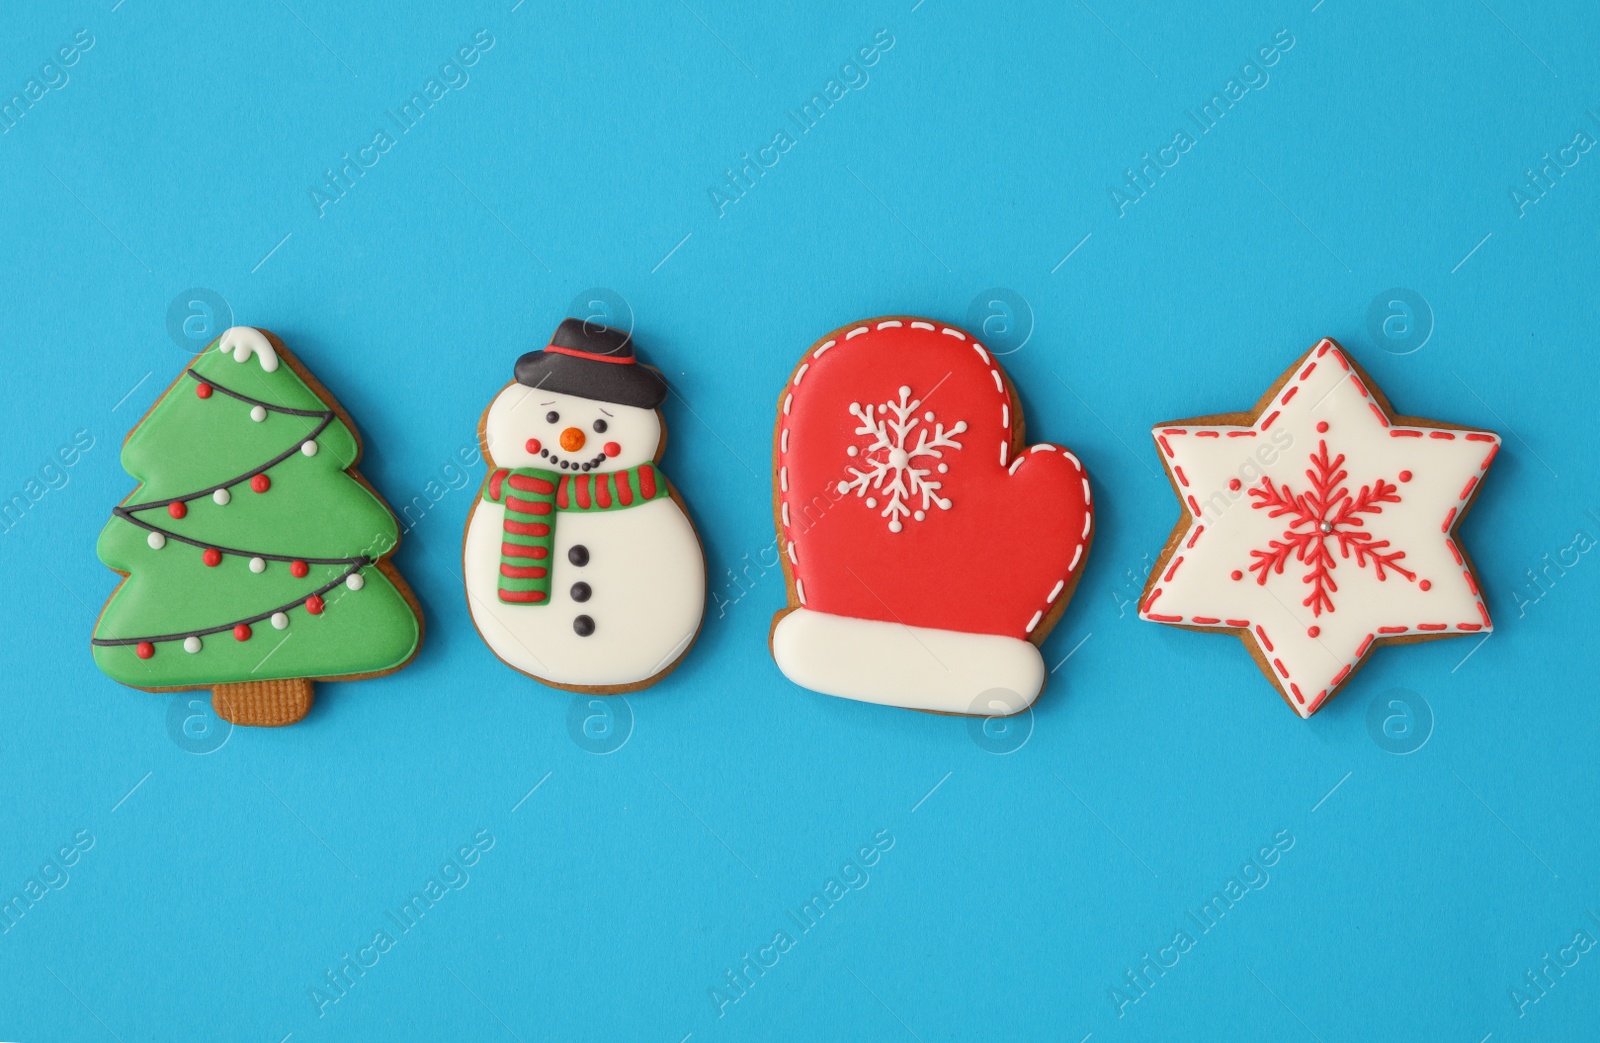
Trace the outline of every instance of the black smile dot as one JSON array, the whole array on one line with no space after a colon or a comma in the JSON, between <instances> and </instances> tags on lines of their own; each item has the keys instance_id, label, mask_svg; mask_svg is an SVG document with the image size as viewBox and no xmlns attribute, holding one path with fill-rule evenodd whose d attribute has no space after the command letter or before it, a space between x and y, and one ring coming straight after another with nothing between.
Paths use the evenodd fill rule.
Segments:
<instances>
[{"instance_id":1,"label":"black smile dot","mask_svg":"<svg viewBox=\"0 0 1600 1043\"><path fill-rule=\"evenodd\" d=\"M592 591L590 585L584 582L578 582L573 584L570 590L570 597L576 602L585 602L591 597Z\"/></svg>"},{"instance_id":2,"label":"black smile dot","mask_svg":"<svg viewBox=\"0 0 1600 1043\"><path fill-rule=\"evenodd\" d=\"M541 449L540 454L541 458L549 458L549 451L545 449Z\"/></svg>"},{"instance_id":3,"label":"black smile dot","mask_svg":"<svg viewBox=\"0 0 1600 1043\"><path fill-rule=\"evenodd\" d=\"M586 463L581 466L581 470L584 472L590 471L592 464Z\"/></svg>"},{"instance_id":4,"label":"black smile dot","mask_svg":"<svg viewBox=\"0 0 1600 1043\"><path fill-rule=\"evenodd\" d=\"M569 463L565 461L561 461L559 465L562 469L569 469Z\"/></svg>"},{"instance_id":5,"label":"black smile dot","mask_svg":"<svg viewBox=\"0 0 1600 1043\"><path fill-rule=\"evenodd\" d=\"M595 624L592 618L587 615L579 615L574 618L573 623L573 627L576 633L581 637L586 637L592 635L595 630Z\"/></svg>"},{"instance_id":6,"label":"black smile dot","mask_svg":"<svg viewBox=\"0 0 1600 1043\"><path fill-rule=\"evenodd\" d=\"M575 545L569 549L568 556L570 563L578 567L584 567L589 563L590 555L587 549L584 545Z\"/></svg>"}]
</instances>

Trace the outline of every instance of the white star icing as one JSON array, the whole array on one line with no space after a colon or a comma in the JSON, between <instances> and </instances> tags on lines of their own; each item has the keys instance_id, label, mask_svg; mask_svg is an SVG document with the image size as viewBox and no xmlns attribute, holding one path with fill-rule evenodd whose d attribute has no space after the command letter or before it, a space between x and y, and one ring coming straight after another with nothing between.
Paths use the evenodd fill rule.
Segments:
<instances>
[{"instance_id":1,"label":"white star icing","mask_svg":"<svg viewBox=\"0 0 1600 1043\"><path fill-rule=\"evenodd\" d=\"M1285 699L1303 718L1316 711L1380 639L1422 635L1488 633L1492 627L1481 594L1452 534L1501 442L1492 432L1392 424L1333 341L1322 341L1300 365L1250 427L1192 424L1165 425L1152 431L1184 503L1184 530L1173 553L1162 563L1139 613L1144 619L1193 627L1237 630L1257 650Z\"/></svg>"}]
</instances>

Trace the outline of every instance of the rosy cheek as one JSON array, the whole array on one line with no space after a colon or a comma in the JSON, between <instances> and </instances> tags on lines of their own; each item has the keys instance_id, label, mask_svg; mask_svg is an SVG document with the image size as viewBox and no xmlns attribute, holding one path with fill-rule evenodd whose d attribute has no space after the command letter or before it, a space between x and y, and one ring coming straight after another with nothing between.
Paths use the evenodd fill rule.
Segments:
<instances>
[{"instance_id":1,"label":"rosy cheek","mask_svg":"<svg viewBox=\"0 0 1600 1043\"><path fill-rule=\"evenodd\" d=\"M620 445L615 442L607 442L602 449L607 457L615 457L619 455L621 451Z\"/></svg>"},{"instance_id":2,"label":"rosy cheek","mask_svg":"<svg viewBox=\"0 0 1600 1043\"><path fill-rule=\"evenodd\" d=\"M530 454L536 454L542 449L542 443L536 438L529 438L525 444L525 449Z\"/></svg>"}]
</instances>

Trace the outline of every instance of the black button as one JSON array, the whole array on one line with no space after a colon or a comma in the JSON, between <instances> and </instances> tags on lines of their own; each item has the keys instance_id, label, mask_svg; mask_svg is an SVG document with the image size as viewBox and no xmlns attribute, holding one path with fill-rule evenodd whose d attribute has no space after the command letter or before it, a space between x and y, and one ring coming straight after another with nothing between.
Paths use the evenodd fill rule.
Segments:
<instances>
[{"instance_id":1,"label":"black button","mask_svg":"<svg viewBox=\"0 0 1600 1043\"><path fill-rule=\"evenodd\" d=\"M592 635L595 629L595 624L592 618L587 615L580 615L574 618L573 623L574 630L579 636L584 637Z\"/></svg>"},{"instance_id":2,"label":"black button","mask_svg":"<svg viewBox=\"0 0 1600 1043\"><path fill-rule=\"evenodd\" d=\"M573 584L570 590L570 597L576 602L586 602L591 597L592 591L590 585L584 582L578 582Z\"/></svg>"},{"instance_id":3,"label":"black button","mask_svg":"<svg viewBox=\"0 0 1600 1043\"><path fill-rule=\"evenodd\" d=\"M586 547L582 545L575 545L569 549L568 556L569 560L574 566L581 567L585 566L589 563L590 557L589 553Z\"/></svg>"}]
</instances>

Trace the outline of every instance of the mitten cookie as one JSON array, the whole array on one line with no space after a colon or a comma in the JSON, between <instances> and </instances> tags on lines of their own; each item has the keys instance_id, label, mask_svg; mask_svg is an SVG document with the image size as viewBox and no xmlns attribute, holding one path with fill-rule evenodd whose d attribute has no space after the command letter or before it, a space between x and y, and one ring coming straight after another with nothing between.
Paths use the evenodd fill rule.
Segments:
<instances>
[{"instance_id":1,"label":"mitten cookie","mask_svg":"<svg viewBox=\"0 0 1600 1043\"><path fill-rule=\"evenodd\" d=\"M659 372L638 362L629 333L569 318L561 323L547 347L516 360L514 381L501 390L485 412L478 431L490 473L468 519L462 563L469 606L479 633L497 656L509 665L551 686L601 695L636 690L661 680L688 653L703 619L706 583L703 551L682 501L658 466L667 437L659 409L668 387Z\"/></svg>"},{"instance_id":2,"label":"mitten cookie","mask_svg":"<svg viewBox=\"0 0 1600 1043\"><path fill-rule=\"evenodd\" d=\"M806 352L780 396L775 436L775 506L790 605L775 616L769 645L780 670L794 682L826 694L941 713L991 716L1021 711L1036 700L1048 674L1037 647L1063 612L1083 569L1093 530L1089 481L1079 460L1060 445L1025 445L1020 402L1000 366L981 344L959 329L905 315L856 323L831 333Z\"/></svg>"},{"instance_id":3,"label":"mitten cookie","mask_svg":"<svg viewBox=\"0 0 1600 1043\"><path fill-rule=\"evenodd\" d=\"M194 360L125 439L121 465L141 483L113 513L97 544L100 560L126 577L109 598L94 629L93 652L100 669L123 684L158 691L210 688L218 716L245 725L284 725L303 718L312 704L312 680L358 680L399 670L415 656L423 632L418 602L389 560L400 538L391 510L354 469L362 449L352 421L332 397L274 335L251 327L234 327Z\"/></svg>"},{"instance_id":4,"label":"mitten cookie","mask_svg":"<svg viewBox=\"0 0 1600 1043\"><path fill-rule=\"evenodd\" d=\"M1305 719L1321 708L1378 645L1490 632L1492 624L1471 563L1455 534L1501 444L1495 433L1396 414L1370 377L1331 340L1324 340L1293 364L1250 411L1169 422L1151 432L1183 510L1141 598L1141 618L1184 628L1235 633L1290 708Z\"/></svg>"}]
</instances>

